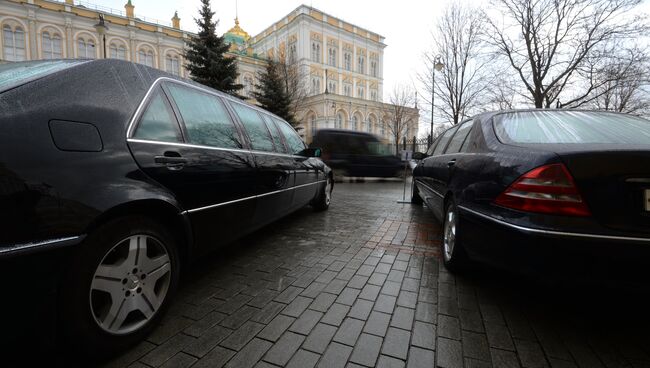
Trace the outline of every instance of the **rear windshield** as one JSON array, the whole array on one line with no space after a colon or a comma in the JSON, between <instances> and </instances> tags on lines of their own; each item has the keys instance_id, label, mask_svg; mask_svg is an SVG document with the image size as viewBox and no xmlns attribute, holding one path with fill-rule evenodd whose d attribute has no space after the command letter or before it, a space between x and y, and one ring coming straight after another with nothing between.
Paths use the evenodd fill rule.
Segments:
<instances>
[{"instance_id":1,"label":"rear windshield","mask_svg":"<svg viewBox=\"0 0 650 368\"><path fill-rule=\"evenodd\" d=\"M0 92L4 91L55 72L83 63L87 61L71 60L57 60L53 61L38 61L11 63L0 63Z\"/></svg>"},{"instance_id":2,"label":"rear windshield","mask_svg":"<svg viewBox=\"0 0 650 368\"><path fill-rule=\"evenodd\" d=\"M628 115L604 112L570 111L528 111L524 112L516 112L499 115L494 118L494 127L499 140L504 143L527 144L525 143L540 144L574 143L591 144L627 144L650 145L650 121Z\"/></svg>"}]
</instances>

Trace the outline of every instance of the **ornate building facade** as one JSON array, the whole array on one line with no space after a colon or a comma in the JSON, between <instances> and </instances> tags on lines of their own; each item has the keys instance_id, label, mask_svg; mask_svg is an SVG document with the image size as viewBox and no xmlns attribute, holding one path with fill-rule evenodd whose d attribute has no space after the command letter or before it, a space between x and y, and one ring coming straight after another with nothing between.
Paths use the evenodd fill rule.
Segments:
<instances>
[{"instance_id":1,"label":"ornate building facade","mask_svg":"<svg viewBox=\"0 0 650 368\"><path fill-rule=\"evenodd\" d=\"M230 55L238 60L239 82L245 87L241 94L250 98L257 82L257 75L265 67L267 58L276 58L281 55L298 68L305 94L297 118L302 122L300 132L309 143L317 129L334 128L371 132L389 143L391 138L390 127L392 105L384 103L383 72L384 37L308 6L302 5L257 35L252 37L242 29L236 17L234 27L223 35L231 46ZM192 34L181 29L179 17L175 13L169 23L137 16L132 1L128 0L123 11L106 8L78 0L1 0L0 5L0 60L15 61L66 58L94 58L109 57L141 63L183 77L190 77L184 66L183 49ZM407 126L400 135L410 137L417 135L419 115L416 107L408 111ZM97 26L101 14L105 20L106 29Z\"/></svg>"}]
</instances>

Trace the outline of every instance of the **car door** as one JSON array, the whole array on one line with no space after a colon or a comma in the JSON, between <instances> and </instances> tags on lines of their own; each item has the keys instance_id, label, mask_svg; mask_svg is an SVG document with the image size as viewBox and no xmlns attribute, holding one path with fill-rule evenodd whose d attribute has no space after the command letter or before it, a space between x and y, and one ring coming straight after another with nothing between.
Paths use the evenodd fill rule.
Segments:
<instances>
[{"instance_id":1,"label":"car door","mask_svg":"<svg viewBox=\"0 0 650 368\"><path fill-rule=\"evenodd\" d=\"M442 182L446 179L442 177L446 175L446 164L444 155L442 155L446 147L457 128L457 125L442 134L431 156L427 158L423 161L423 174L424 178L423 182L426 186L426 190L431 194L424 198L428 206L437 218L441 219L443 210L444 200L444 195Z\"/></svg>"},{"instance_id":2,"label":"car door","mask_svg":"<svg viewBox=\"0 0 650 368\"><path fill-rule=\"evenodd\" d=\"M204 249L228 242L246 231L255 208L254 161L249 151L244 149L242 136L220 97L196 87L166 81L162 87L156 87L129 141L129 145L136 160L145 173L172 191L188 213L196 243ZM180 124L180 133L175 133Z\"/></svg>"},{"instance_id":3,"label":"car door","mask_svg":"<svg viewBox=\"0 0 650 368\"><path fill-rule=\"evenodd\" d=\"M469 121L460 124L458 128L448 144L441 158L441 169L438 176L439 180L439 188L443 194L448 193L451 189L450 184L452 180L465 166L466 154L460 152L462 146L471 130L474 121Z\"/></svg>"},{"instance_id":4,"label":"car door","mask_svg":"<svg viewBox=\"0 0 650 368\"><path fill-rule=\"evenodd\" d=\"M275 127L269 127L263 117L263 113L253 108L241 103L230 101L230 105L244 128L249 142L256 166L256 194L258 195L257 206L253 220L253 227L260 227L278 218L288 211L293 201L293 190L295 179L295 167L293 158L286 151L284 144L281 139L273 139L273 135L280 137Z\"/></svg>"},{"instance_id":5,"label":"car door","mask_svg":"<svg viewBox=\"0 0 650 368\"><path fill-rule=\"evenodd\" d=\"M274 117L273 120L284 138L288 149L293 158L295 170L295 187L292 205L292 209L298 208L306 205L315 197L318 186L319 180L325 180L325 175L323 171L323 165L321 159L304 157L300 154L306 147L303 141L293 128L286 122Z\"/></svg>"}]
</instances>

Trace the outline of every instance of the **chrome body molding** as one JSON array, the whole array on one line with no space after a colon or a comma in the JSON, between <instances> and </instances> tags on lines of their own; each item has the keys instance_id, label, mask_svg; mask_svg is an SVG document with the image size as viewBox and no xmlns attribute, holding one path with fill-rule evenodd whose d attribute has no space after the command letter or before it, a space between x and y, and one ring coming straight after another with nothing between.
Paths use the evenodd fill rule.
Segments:
<instances>
[{"instance_id":1,"label":"chrome body molding","mask_svg":"<svg viewBox=\"0 0 650 368\"><path fill-rule=\"evenodd\" d=\"M441 198L444 198L444 196L432 188L428 185L420 181L416 180L416 182L425 187L435 194Z\"/></svg>"},{"instance_id":2,"label":"chrome body molding","mask_svg":"<svg viewBox=\"0 0 650 368\"><path fill-rule=\"evenodd\" d=\"M35 242L19 244L10 245L6 247L0 247L0 256L13 254L14 253L37 250L39 248L56 248L60 247L73 245L79 242L83 239L83 236L71 236L73 237L68 237L52 239Z\"/></svg>"},{"instance_id":3,"label":"chrome body molding","mask_svg":"<svg viewBox=\"0 0 650 368\"><path fill-rule=\"evenodd\" d=\"M650 238L631 237L595 234L581 233L567 232L541 229L531 228L513 224L503 220L498 219L477 211L468 208L460 205L459 208L470 213L494 222L523 232L547 235L577 238L600 240L628 241L631 242L645 242L650 243Z\"/></svg>"},{"instance_id":4,"label":"chrome body molding","mask_svg":"<svg viewBox=\"0 0 650 368\"><path fill-rule=\"evenodd\" d=\"M291 190L294 190L298 188L314 185L322 183L327 182L327 180L321 180L314 182L300 185L289 188L278 190L257 195L220 203L184 211L183 214L189 214L205 210L224 206L235 203L253 199L260 198L267 196L272 195Z\"/></svg>"}]
</instances>

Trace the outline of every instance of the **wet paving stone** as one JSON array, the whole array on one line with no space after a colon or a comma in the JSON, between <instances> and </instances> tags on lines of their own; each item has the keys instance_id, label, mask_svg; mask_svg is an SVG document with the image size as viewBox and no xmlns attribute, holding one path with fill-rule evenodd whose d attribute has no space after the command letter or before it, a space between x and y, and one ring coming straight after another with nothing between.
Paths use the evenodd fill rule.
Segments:
<instances>
[{"instance_id":1,"label":"wet paving stone","mask_svg":"<svg viewBox=\"0 0 650 368\"><path fill-rule=\"evenodd\" d=\"M447 273L440 259L440 227L427 207L396 203L402 194L402 182L365 182L335 185L332 205L328 211L318 212L305 208L199 261L188 270L167 315L146 341L104 363L102 367L112 368L152 366L199 367L428 367L641 367L650 366L650 302L636 294L602 289L595 290L549 287L533 280L482 267L460 274Z\"/></svg>"}]
</instances>

